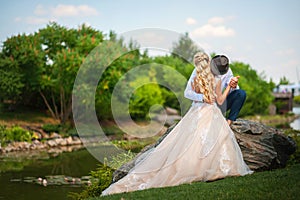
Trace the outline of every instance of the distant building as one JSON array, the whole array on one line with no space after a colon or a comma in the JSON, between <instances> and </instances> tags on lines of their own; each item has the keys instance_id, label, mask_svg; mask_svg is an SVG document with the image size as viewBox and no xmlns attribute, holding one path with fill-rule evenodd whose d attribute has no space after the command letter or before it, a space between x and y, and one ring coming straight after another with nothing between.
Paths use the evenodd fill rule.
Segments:
<instances>
[{"instance_id":1,"label":"distant building","mask_svg":"<svg viewBox=\"0 0 300 200\"><path fill-rule=\"evenodd\" d=\"M300 95L300 84L290 84L288 85L279 85L275 88L274 88L273 92L278 93L285 93L290 92L294 95L292 96L296 96Z\"/></svg>"}]
</instances>

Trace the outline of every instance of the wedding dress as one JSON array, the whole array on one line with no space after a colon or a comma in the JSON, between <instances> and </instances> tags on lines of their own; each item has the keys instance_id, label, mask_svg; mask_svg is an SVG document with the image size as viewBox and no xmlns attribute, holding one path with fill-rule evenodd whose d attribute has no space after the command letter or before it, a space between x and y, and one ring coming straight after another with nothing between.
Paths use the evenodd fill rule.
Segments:
<instances>
[{"instance_id":1,"label":"wedding dress","mask_svg":"<svg viewBox=\"0 0 300 200\"><path fill-rule=\"evenodd\" d=\"M181 120L159 145L146 154L143 159L138 160L133 170L132 168L127 175L118 181L112 184L101 193L104 195L141 190L149 188L153 188L171 186L198 181L210 181L219 179L230 176L241 176L252 173L246 164L243 159L242 153L234 135L217 105L216 104L194 103L186 114Z\"/></svg>"}]
</instances>

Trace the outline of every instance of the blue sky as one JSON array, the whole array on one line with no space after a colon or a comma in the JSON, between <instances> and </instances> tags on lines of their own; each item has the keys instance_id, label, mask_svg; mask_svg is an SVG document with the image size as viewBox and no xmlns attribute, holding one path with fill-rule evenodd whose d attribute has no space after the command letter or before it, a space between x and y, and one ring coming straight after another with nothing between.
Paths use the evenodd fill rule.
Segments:
<instances>
[{"instance_id":1,"label":"blue sky","mask_svg":"<svg viewBox=\"0 0 300 200\"><path fill-rule=\"evenodd\" d=\"M149 28L158 28L171 30L180 33L188 32L191 38L208 53L214 52L226 54L232 61L240 61L248 64L259 73L264 73L268 81L270 77L277 83L283 75L292 82L297 82L300 77L300 0L253 0L249 1L233 0L175 0L171 1L153 0L149 1L133 0L101 0L97 1L81 0L46 0L42 1L34 0L10 0L1 2L0 39L1 43L11 36L20 33L33 33L39 29L45 27L49 21L55 21L59 24L69 27L76 28L81 24L85 23L107 34L111 30L119 34L138 29Z\"/></svg>"}]
</instances>

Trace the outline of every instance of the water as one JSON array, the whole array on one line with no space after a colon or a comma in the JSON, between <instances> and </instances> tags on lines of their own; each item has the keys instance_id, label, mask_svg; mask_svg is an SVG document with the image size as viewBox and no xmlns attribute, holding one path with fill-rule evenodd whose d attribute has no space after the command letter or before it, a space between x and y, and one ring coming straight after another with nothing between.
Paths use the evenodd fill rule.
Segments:
<instances>
[{"instance_id":1,"label":"water","mask_svg":"<svg viewBox=\"0 0 300 200\"><path fill-rule=\"evenodd\" d=\"M74 177L79 177L89 175L90 171L96 169L101 163L93 157L86 149L82 149L72 152L59 154L58 156L52 157L47 154L43 155L38 158L32 158L30 154L27 155L29 159L17 157L13 158L0 158L0 200L28 200L26 199L35 200L49 200L51 199L60 200L73 199L68 196L71 192L81 192L84 188L84 186L76 185L60 185L56 186L52 185L45 186L37 184L20 181L27 177L44 177L50 175L64 175Z\"/></svg>"},{"instance_id":2,"label":"water","mask_svg":"<svg viewBox=\"0 0 300 200\"><path fill-rule=\"evenodd\" d=\"M295 120L290 124L291 128L295 129L296 130L300 130L300 118L298 118ZM293 109L293 113L297 114L295 115L300 115L300 107L294 107Z\"/></svg>"}]
</instances>

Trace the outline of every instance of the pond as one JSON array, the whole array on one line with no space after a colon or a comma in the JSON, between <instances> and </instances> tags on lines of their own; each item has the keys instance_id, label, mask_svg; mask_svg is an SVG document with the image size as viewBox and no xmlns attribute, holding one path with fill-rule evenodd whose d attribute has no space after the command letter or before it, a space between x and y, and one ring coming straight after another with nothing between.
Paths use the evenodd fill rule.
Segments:
<instances>
[{"instance_id":1,"label":"pond","mask_svg":"<svg viewBox=\"0 0 300 200\"><path fill-rule=\"evenodd\" d=\"M290 127L296 130L300 130L300 118L297 118L297 119L293 121L290 125ZM300 115L300 107L294 107L293 109L293 113L297 114L295 115Z\"/></svg>"},{"instance_id":2,"label":"pond","mask_svg":"<svg viewBox=\"0 0 300 200\"><path fill-rule=\"evenodd\" d=\"M82 148L82 149L57 155L52 155L46 152L42 153L38 156L32 156L32 152L24 152L18 155L6 157L2 155L0 158L0 199L10 200L24 200L28 199L33 200L49 200L51 199L60 200L73 199L68 196L71 192L80 192L84 189L84 185L73 184L57 185L51 185L43 186L42 184L30 183L26 182L26 179L35 179L40 178L45 179L46 176L51 176L62 175L70 177L78 177L78 178L89 175L90 171L96 169L101 163L92 156L86 149ZM32 177L34 178L27 178Z\"/></svg>"}]
</instances>

